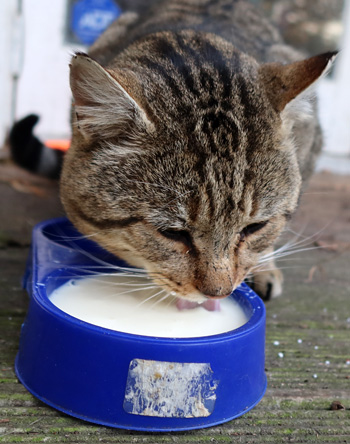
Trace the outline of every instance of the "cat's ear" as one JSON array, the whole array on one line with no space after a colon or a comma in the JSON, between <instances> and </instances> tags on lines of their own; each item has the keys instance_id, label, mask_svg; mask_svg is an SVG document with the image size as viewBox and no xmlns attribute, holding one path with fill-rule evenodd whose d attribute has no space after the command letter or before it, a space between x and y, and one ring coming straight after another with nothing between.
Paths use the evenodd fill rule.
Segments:
<instances>
[{"instance_id":1,"label":"cat's ear","mask_svg":"<svg viewBox=\"0 0 350 444\"><path fill-rule=\"evenodd\" d=\"M267 63L260 66L259 71L260 80L263 84L270 101L276 111L281 112L289 102L305 90L328 70L338 52L330 52L319 55L300 61L284 65L277 63Z\"/></svg>"},{"instance_id":2,"label":"cat's ear","mask_svg":"<svg viewBox=\"0 0 350 444\"><path fill-rule=\"evenodd\" d=\"M117 79L114 74L103 67L84 53L78 53L73 56L70 66L70 84L74 100L73 106L76 117L76 125L78 129L84 137L92 138L97 137L106 139L126 136L128 138L128 132L132 132L134 136L138 132L142 133L152 131L153 125L142 108L136 101L126 90Z\"/></svg>"}]
</instances>

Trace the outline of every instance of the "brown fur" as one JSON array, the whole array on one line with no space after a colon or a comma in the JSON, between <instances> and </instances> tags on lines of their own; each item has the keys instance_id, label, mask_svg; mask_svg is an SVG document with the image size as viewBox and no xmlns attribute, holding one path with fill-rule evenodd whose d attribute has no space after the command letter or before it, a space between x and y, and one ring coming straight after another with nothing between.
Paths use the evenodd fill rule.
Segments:
<instances>
[{"instance_id":1,"label":"brown fur","mask_svg":"<svg viewBox=\"0 0 350 444\"><path fill-rule=\"evenodd\" d=\"M325 55L294 63L299 55L282 43L275 29L247 2L240 0L167 0L159 3L141 18L134 13L122 16L91 48L90 55L76 54L71 62L71 86L75 103L73 115L73 141L64 163L61 185L62 200L69 217L81 232L92 235L104 247L132 264L146 268L158 283L182 297L199 301L209 297L223 297L230 293L256 265L261 257L269 251L297 206L302 180L308 176L321 143L320 132L312 104L298 95L322 74L332 55ZM271 271L258 275L255 288L265 297L280 293L281 275L271 262Z\"/></svg>"}]
</instances>

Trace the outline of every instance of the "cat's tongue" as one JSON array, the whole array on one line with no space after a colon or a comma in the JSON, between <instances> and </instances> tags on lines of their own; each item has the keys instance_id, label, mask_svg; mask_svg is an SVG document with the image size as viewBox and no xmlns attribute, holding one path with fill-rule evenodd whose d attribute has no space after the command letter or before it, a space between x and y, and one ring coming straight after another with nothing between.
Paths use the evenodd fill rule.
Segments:
<instances>
[{"instance_id":1,"label":"cat's tongue","mask_svg":"<svg viewBox=\"0 0 350 444\"><path fill-rule=\"evenodd\" d=\"M201 303L190 301L180 298L178 298L176 303L176 307L180 310L193 309L200 306L204 308L209 311L220 311L220 302L219 300L211 299L207 299L205 302Z\"/></svg>"}]
</instances>

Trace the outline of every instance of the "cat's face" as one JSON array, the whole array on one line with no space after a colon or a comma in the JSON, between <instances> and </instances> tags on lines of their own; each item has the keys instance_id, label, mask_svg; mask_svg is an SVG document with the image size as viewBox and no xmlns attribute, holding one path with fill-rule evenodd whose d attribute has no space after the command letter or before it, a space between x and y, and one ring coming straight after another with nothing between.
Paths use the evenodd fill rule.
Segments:
<instances>
[{"instance_id":1,"label":"cat's face","mask_svg":"<svg viewBox=\"0 0 350 444\"><path fill-rule=\"evenodd\" d=\"M61 196L68 216L82 233L90 235L105 248L133 265L147 269L155 281L167 290L187 299L201 302L207 297L216 298L227 296L257 264L262 254L271 248L297 204L301 182L294 147L288 130L289 126L263 86L258 69L252 61L238 66L239 76L225 71L225 79L210 72L210 67L204 71L215 80L211 90L202 89L200 98L180 97L173 87L164 93L167 81L143 69L144 82L142 92L130 83L124 71L106 71L86 56L78 55L73 60L71 81L76 107L73 141L65 160L61 183ZM232 93L227 97L228 87Z\"/></svg>"},{"instance_id":2,"label":"cat's face","mask_svg":"<svg viewBox=\"0 0 350 444\"><path fill-rule=\"evenodd\" d=\"M157 152L153 155L130 155L123 161L113 158L113 153L99 148L92 151L77 164L77 159L68 157L62 185L63 198L68 215L81 232L90 235L105 248L134 265L147 269L157 282L166 289L192 300L202 301L205 296L222 297L230 294L257 262L261 254L273 244L283 228L289 215L294 209L299 188L299 176L292 159L274 150L263 158L253 160L248 170L235 158L223 166L219 158L207 159L198 171L197 157L183 161L181 150L175 147L168 152Z\"/></svg>"}]
</instances>

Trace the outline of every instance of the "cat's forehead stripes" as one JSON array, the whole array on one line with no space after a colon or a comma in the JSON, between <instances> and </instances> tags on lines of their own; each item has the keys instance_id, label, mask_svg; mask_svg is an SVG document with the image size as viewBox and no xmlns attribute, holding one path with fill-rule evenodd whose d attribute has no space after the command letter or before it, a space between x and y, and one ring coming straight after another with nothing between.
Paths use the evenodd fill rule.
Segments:
<instances>
[{"instance_id":1,"label":"cat's forehead stripes","mask_svg":"<svg viewBox=\"0 0 350 444\"><path fill-rule=\"evenodd\" d=\"M224 57L223 52L216 47L213 43L204 38L201 38L200 34L191 34L186 33L168 33L163 37L156 36L151 44L152 50L159 59L166 62L168 67L176 71L177 75L187 88L190 93L196 97L200 97L205 87L210 88L211 91L216 87L215 80L209 73L209 68L216 73L220 77L222 92L224 97L230 97L231 93L232 68L239 70L239 60L236 53L233 53L230 60ZM203 67L206 69L198 69Z\"/></svg>"},{"instance_id":2,"label":"cat's forehead stripes","mask_svg":"<svg viewBox=\"0 0 350 444\"><path fill-rule=\"evenodd\" d=\"M231 97L235 92L234 84L236 73L241 72L240 52L234 50L232 46L224 44L227 51L218 48L213 37L185 31L178 33L164 33L160 35L150 36L145 42L143 47L138 47L137 55L133 59L136 64L135 69L142 68L143 77L149 76L152 83L159 82L159 93L167 91L166 97L161 94L158 99L173 118L183 119L184 115L188 119L200 110L212 109L219 106L224 112L232 109ZM176 103L170 100L169 95L176 99ZM158 101L152 105L160 105ZM149 92L146 88L145 95ZM148 55L144 54L148 49Z\"/></svg>"},{"instance_id":3,"label":"cat's forehead stripes","mask_svg":"<svg viewBox=\"0 0 350 444\"><path fill-rule=\"evenodd\" d=\"M257 87L257 63L225 43L219 48L221 41L217 41L211 36L185 31L180 33L166 33L147 37L144 44L148 49L148 55L139 47L133 60L142 68L143 78L147 78L151 87L145 88L145 93L153 113L158 119L163 131L167 133L169 138L178 139L183 148L178 154L180 158L186 150L191 153L192 163L187 166L190 174L195 173L201 183L205 184L207 211L214 217L228 213L236 208L248 215L253 212L254 196L244 195L242 185L257 173L252 167L254 155L266 145L266 150L277 143L271 139L273 133L271 129L278 119L262 90ZM224 193L226 202L218 202L216 197Z\"/></svg>"}]
</instances>

